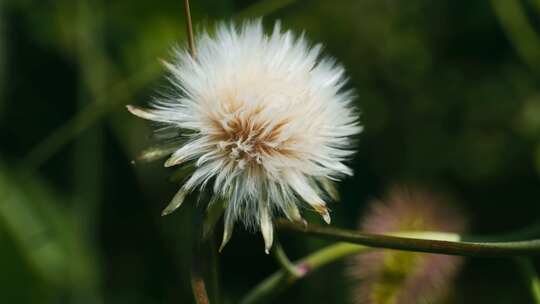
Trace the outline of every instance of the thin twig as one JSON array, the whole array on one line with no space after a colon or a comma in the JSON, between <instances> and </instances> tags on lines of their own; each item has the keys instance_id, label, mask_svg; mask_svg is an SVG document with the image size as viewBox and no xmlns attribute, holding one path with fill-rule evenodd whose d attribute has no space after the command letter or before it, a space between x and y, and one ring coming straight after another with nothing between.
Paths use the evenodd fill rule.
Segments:
<instances>
[{"instance_id":1,"label":"thin twig","mask_svg":"<svg viewBox=\"0 0 540 304\"><path fill-rule=\"evenodd\" d=\"M285 221L279 221L277 227L281 229L300 233L337 241L353 243L373 247L429 253L434 253L464 256L493 257L510 257L536 255L540 255L540 239L510 242L484 242L480 241L470 242L434 240L430 239L403 237L362 233L356 231L311 225L306 227L302 225L292 223Z\"/></svg>"},{"instance_id":2,"label":"thin twig","mask_svg":"<svg viewBox=\"0 0 540 304\"><path fill-rule=\"evenodd\" d=\"M194 43L194 39L191 14L189 0L184 0L184 10L186 21L186 30L188 41L188 45L191 56L194 58L196 57L196 52Z\"/></svg>"}]
</instances>

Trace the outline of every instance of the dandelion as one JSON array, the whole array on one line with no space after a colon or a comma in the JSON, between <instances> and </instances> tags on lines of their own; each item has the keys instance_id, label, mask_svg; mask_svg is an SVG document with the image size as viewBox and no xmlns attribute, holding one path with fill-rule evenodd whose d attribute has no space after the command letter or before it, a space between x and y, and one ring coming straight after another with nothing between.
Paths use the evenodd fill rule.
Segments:
<instances>
[{"instance_id":1,"label":"dandelion","mask_svg":"<svg viewBox=\"0 0 540 304\"><path fill-rule=\"evenodd\" d=\"M269 36L264 33L262 21L245 22L240 28L224 24L217 26L215 36L203 33L197 37L197 58L192 58L186 50L175 50L173 63L166 63L174 92L155 100L149 109L128 106L128 110L135 115L159 123L161 127L158 132L168 138L166 151L172 153L165 163L166 167L190 163L196 168L163 212L167 214L178 208L190 192L212 183L213 199L222 198L226 203L224 214L224 233L220 251L230 238L234 224L238 221L248 228L262 231L266 253L271 248L273 237L273 217L283 215L290 220L302 220L299 208L304 201L330 223L330 217L326 201L335 196L334 182L354 172L344 164L353 153L350 137L362 131L353 104L353 94L344 87L347 81L343 68L332 59L321 56L321 45L310 46L303 35L299 37L288 31L283 32L278 22Z\"/></svg>"},{"instance_id":2,"label":"dandelion","mask_svg":"<svg viewBox=\"0 0 540 304\"><path fill-rule=\"evenodd\" d=\"M390 250L379 250L357 256L351 261L350 275L358 283L355 288L355 303L368 304L406 304L441 303L446 298L448 290L462 263L462 257L434 254L427 254ZM465 226L464 219L458 212L446 203L445 199L433 193L396 187L390 191L387 200L373 202L370 212L366 216L360 227L362 231L380 234L402 231L433 231L463 233Z\"/></svg>"}]
</instances>

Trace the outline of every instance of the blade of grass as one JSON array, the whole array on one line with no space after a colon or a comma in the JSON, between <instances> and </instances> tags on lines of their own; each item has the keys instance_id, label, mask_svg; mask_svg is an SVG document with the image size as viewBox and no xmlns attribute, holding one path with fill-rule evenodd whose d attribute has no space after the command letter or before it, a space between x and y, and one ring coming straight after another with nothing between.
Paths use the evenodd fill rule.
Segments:
<instances>
[{"instance_id":1,"label":"blade of grass","mask_svg":"<svg viewBox=\"0 0 540 304\"><path fill-rule=\"evenodd\" d=\"M533 71L540 72L540 40L537 33L529 21L525 11L520 1L494 0L490 0L497 18L503 30L515 48L518 54Z\"/></svg>"},{"instance_id":2,"label":"blade of grass","mask_svg":"<svg viewBox=\"0 0 540 304\"><path fill-rule=\"evenodd\" d=\"M156 63L143 72L120 82L108 89L108 94L100 94L98 98L93 102L87 105L72 118L54 131L34 148L26 157L25 162L29 167L37 167L41 165L65 145L89 128L113 110L125 104L144 88L150 82L157 78L161 70L158 64Z\"/></svg>"},{"instance_id":3,"label":"blade of grass","mask_svg":"<svg viewBox=\"0 0 540 304\"><path fill-rule=\"evenodd\" d=\"M531 296L536 304L540 304L540 280L536 272L534 265L530 259L524 258L517 258L516 261L521 272L531 292Z\"/></svg>"}]
</instances>

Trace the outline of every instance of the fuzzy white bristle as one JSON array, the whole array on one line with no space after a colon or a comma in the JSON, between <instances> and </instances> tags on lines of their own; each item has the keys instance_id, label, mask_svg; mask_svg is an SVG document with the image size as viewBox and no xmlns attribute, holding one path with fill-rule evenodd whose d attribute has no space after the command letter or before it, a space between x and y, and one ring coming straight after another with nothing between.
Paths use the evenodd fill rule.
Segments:
<instances>
[{"instance_id":1,"label":"fuzzy white bristle","mask_svg":"<svg viewBox=\"0 0 540 304\"><path fill-rule=\"evenodd\" d=\"M353 154L350 137L362 131L352 104L353 95L342 87L347 83L343 68L328 58L321 58L321 45L309 46L304 37L295 37L290 31L282 32L277 23L271 35L265 35L261 20L242 24L241 28L223 24L218 26L214 37L202 33L196 43L198 57L192 58L186 50L175 50L174 61L166 65L171 74L170 80L177 92L154 102L151 109L143 109L131 106L127 109L137 116L162 123L169 128L189 131L188 140L174 152L164 165L171 166L194 160L196 169L179 191L166 213L170 213L180 205L183 198L196 187L202 187L212 180L214 194L228 201L225 213L225 244L230 237L234 222L241 221L245 226L260 229L264 234L266 251L270 249L272 242L272 216L281 213L291 219L299 219L299 198L309 204L329 222L330 217L322 196L331 181L353 173L344 163Z\"/></svg>"}]
</instances>

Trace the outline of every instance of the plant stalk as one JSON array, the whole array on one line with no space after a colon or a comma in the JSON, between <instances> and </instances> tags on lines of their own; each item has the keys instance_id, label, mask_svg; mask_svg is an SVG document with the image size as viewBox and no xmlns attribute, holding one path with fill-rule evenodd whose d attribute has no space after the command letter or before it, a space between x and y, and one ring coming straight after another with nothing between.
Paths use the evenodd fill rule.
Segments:
<instances>
[{"instance_id":1,"label":"plant stalk","mask_svg":"<svg viewBox=\"0 0 540 304\"><path fill-rule=\"evenodd\" d=\"M287 274L292 277L301 277L303 272L299 270L294 263L291 262L287 256L280 243L276 240L274 243L274 247L272 249L272 253L276 259L278 263Z\"/></svg>"},{"instance_id":2,"label":"plant stalk","mask_svg":"<svg viewBox=\"0 0 540 304\"><path fill-rule=\"evenodd\" d=\"M196 57L196 52L195 48L193 30L191 14L190 8L190 4L189 0L184 0L184 12L186 20L186 30L188 41L188 45L191 56L194 58Z\"/></svg>"},{"instance_id":3,"label":"plant stalk","mask_svg":"<svg viewBox=\"0 0 540 304\"><path fill-rule=\"evenodd\" d=\"M338 243L326 247L292 264L298 272L294 274L283 268L277 271L253 288L240 302L242 304L247 304L264 303L269 302L272 298L297 281L320 268L326 265L339 260L345 257L369 250L369 247L354 244L344 243Z\"/></svg>"},{"instance_id":4,"label":"plant stalk","mask_svg":"<svg viewBox=\"0 0 540 304\"><path fill-rule=\"evenodd\" d=\"M429 253L464 256L483 257L512 257L538 255L540 254L540 239L521 241L497 242L469 241L452 241L437 239L427 239L432 235L445 235L445 233L429 232L419 232L416 238L409 237L410 232L406 237L391 235L383 235L363 233L355 231L314 225L305 226L285 221L279 221L276 226L280 229L335 241L347 242L372 247ZM453 234L447 234L449 237Z\"/></svg>"}]
</instances>

